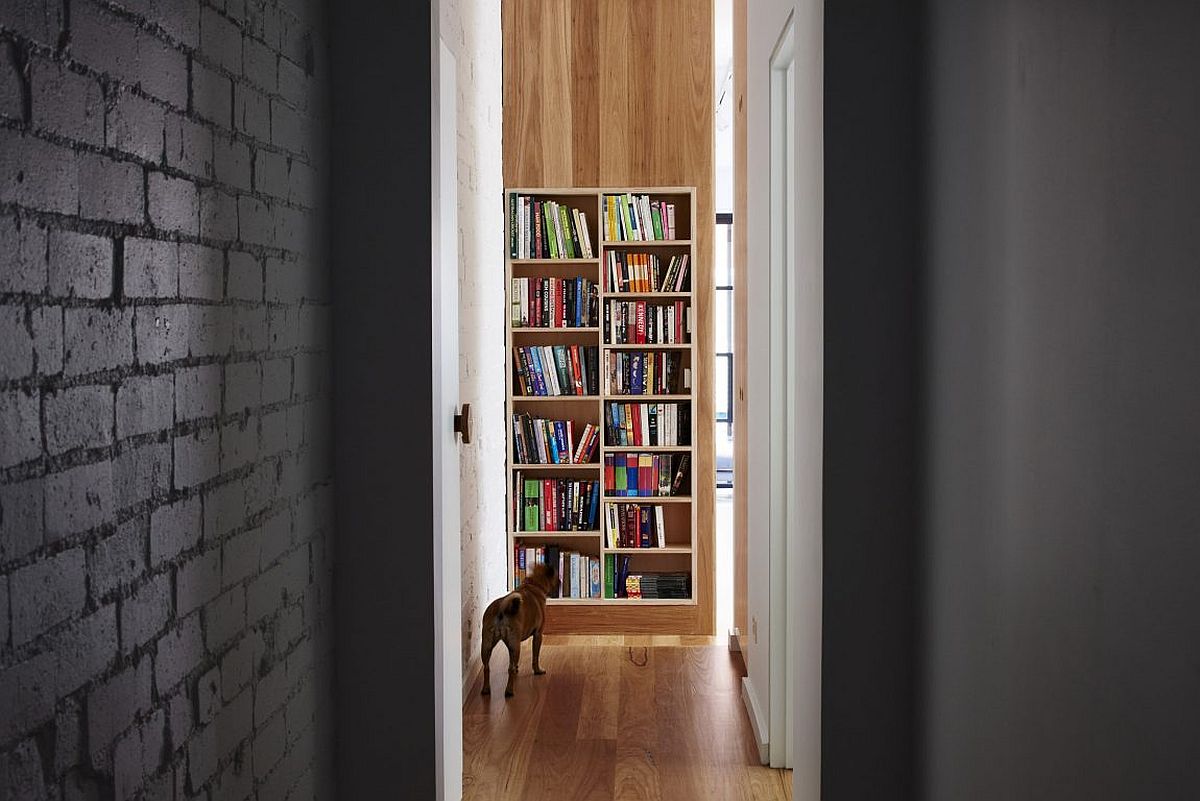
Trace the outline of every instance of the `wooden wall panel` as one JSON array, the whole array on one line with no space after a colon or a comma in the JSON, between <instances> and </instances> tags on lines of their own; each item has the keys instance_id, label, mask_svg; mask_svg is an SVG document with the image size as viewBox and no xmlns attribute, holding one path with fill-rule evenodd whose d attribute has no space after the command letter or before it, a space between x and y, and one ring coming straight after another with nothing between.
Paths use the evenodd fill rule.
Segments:
<instances>
[{"instance_id":1,"label":"wooden wall panel","mask_svg":"<svg viewBox=\"0 0 1200 801\"><path fill-rule=\"evenodd\" d=\"M712 269L714 230L714 121L713 0L503 0L504 185L529 187L696 186L697 192L696 224L697 263L693 282L698 363L695 367L699 429L695 467L700 603L691 629L697 634L714 631L713 534L714 511Z\"/></svg>"}]
</instances>

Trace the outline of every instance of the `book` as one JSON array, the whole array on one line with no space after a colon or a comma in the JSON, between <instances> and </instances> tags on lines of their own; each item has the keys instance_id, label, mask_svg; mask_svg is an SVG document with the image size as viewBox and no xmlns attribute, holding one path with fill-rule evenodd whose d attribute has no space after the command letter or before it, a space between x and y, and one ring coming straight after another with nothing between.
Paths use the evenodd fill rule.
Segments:
<instances>
[{"instance_id":1,"label":"book","mask_svg":"<svg viewBox=\"0 0 1200 801\"><path fill-rule=\"evenodd\" d=\"M519 240L519 228L517 222L518 207L520 204L516 193L510 193L509 198L509 219L510 241L510 258L514 259L519 258L518 242Z\"/></svg>"},{"instance_id":2,"label":"book","mask_svg":"<svg viewBox=\"0 0 1200 801\"><path fill-rule=\"evenodd\" d=\"M685 485L685 478L689 478L689 470L690 454L685 454L681 455L675 475L670 486L669 494L673 496L680 495Z\"/></svg>"},{"instance_id":3,"label":"book","mask_svg":"<svg viewBox=\"0 0 1200 801\"><path fill-rule=\"evenodd\" d=\"M588 561L590 584L590 588L589 597L597 598L601 597L601 572L600 561L598 557L589 557Z\"/></svg>"}]
</instances>

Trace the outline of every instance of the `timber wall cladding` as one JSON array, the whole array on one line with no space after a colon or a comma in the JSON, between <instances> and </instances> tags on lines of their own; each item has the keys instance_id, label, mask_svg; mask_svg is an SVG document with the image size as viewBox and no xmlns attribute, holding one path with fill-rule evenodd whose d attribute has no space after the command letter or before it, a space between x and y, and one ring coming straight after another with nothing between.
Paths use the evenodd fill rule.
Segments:
<instances>
[{"instance_id":1,"label":"timber wall cladding","mask_svg":"<svg viewBox=\"0 0 1200 801\"><path fill-rule=\"evenodd\" d=\"M698 431L695 472L697 527L699 599L694 632L709 633L714 629L713 566L713 505L714 499L712 277L714 201L714 85L712 0L504 0L502 12L504 119L504 184L515 187L696 186L697 213L695 291L697 362L695 369Z\"/></svg>"}]
</instances>

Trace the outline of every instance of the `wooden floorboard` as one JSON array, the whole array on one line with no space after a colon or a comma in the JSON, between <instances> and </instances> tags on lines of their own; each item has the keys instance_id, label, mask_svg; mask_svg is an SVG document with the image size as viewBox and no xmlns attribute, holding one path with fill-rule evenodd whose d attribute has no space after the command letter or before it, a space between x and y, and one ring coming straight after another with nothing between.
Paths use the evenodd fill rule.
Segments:
<instances>
[{"instance_id":1,"label":"wooden floorboard","mask_svg":"<svg viewBox=\"0 0 1200 801\"><path fill-rule=\"evenodd\" d=\"M722 642L713 638L652 635L547 636L541 653L546 675L533 676L530 643L524 643L514 697L505 700L503 692L507 676L507 654L498 648L492 659L492 696L480 696L481 678L476 680L464 702L464 797L465 801L561 801L565 799L595 801L775 801L791 798L791 773L758 765L757 749L740 694L741 667Z\"/></svg>"}]
</instances>

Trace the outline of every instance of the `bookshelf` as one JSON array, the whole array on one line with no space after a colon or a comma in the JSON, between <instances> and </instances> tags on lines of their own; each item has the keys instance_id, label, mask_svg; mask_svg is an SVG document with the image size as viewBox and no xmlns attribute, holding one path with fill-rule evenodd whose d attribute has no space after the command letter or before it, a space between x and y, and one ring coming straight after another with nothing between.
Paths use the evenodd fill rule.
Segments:
<instances>
[{"instance_id":1,"label":"bookshelf","mask_svg":"<svg viewBox=\"0 0 1200 801\"><path fill-rule=\"evenodd\" d=\"M509 587L521 579L517 548L571 551L596 560L599 567L599 598L593 580L586 590L594 596L548 599L548 631L691 633L699 594L711 586L711 577L699 575L701 564L711 573L710 560L700 560L693 482L696 470L697 416L697 334L692 291L696 282L696 191L694 187L512 188L505 190L506 233L506 403L508 515L507 544ZM586 368L585 348L595 349L595 393L529 395L534 348L540 354L553 347L576 348ZM555 482L596 482L595 517L578 520L572 530L545 530L523 516L534 495L553 496ZM586 231L578 230L579 249L563 258L538 258L521 247L513 257L513 233L524 236L534 215L514 198L543 202L543 217L577 224L586 218ZM587 425L598 427L597 446L588 463L535 463L528 457L530 439L543 444L562 428L542 424L542 440L522 417L520 446L514 415L571 424L573 449ZM605 229L605 208L615 211L608 196L641 196L660 206L649 210L665 230L667 205L674 211L674 237L666 230L649 232L663 238L634 240L612 237ZM561 315L547 328L547 315L530 320L569 281L576 291L564 290L570 302L582 293L596 305L590 316L579 302L564 327ZM626 438L637 421L643 429L630 443L617 442L609 425L613 404L640 404L637 413L625 406ZM626 483L635 472L650 495L617 495L615 468L606 470L607 459L626 461ZM623 565L653 593L654 577L667 597L630 597L621 591L619 569ZM604 378L621 367L625 382L636 378L634 395ZM619 509L633 505L614 538L609 506ZM610 281L614 272L636 280L617 286ZM612 323L626 305L623 328ZM538 286L545 290L541 306L536 299ZM627 332L635 343L617 341ZM678 265L688 265L681 280ZM645 310L645 323L634 318Z\"/></svg>"}]
</instances>

